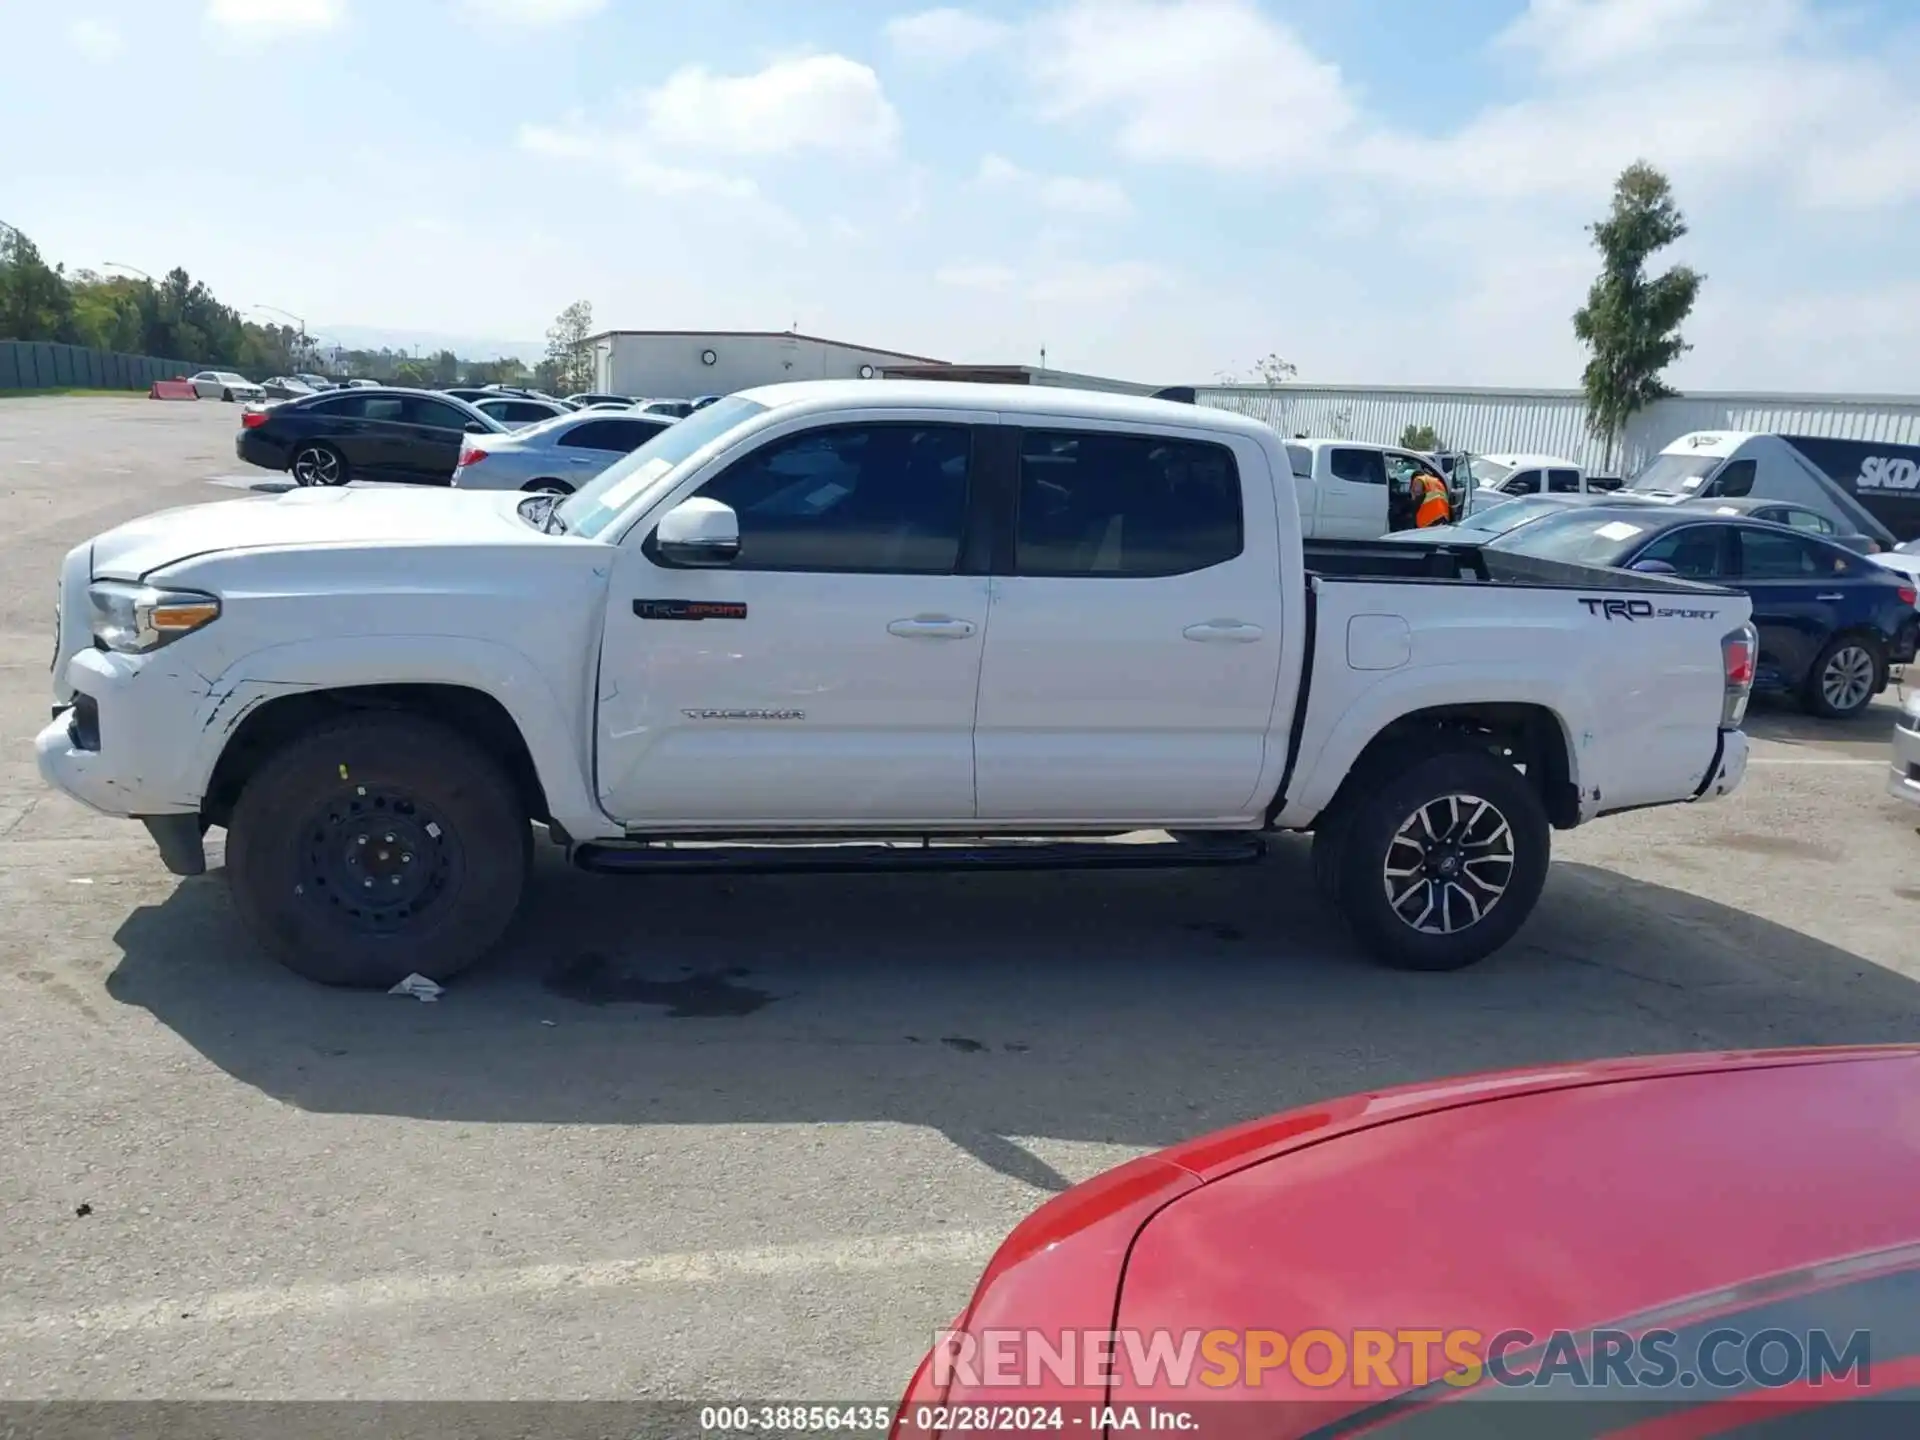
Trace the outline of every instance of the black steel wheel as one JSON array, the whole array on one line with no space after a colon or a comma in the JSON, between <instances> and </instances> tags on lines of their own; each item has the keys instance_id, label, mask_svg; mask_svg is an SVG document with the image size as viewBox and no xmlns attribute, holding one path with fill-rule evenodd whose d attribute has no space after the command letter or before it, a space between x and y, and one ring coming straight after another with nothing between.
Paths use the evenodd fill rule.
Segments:
<instances>
[{"instance_id":1,"label":"black steel wheel","mask_svg":"<svg viewBox=\"0 0 1920 1440\"><path fill-rule=\"evenodd\" d=\"M251 928L288 967L323 984L388 988L414 972L440 982L479 960L504 934L519 904L530 858L531 827L517 791L499 761L461 734L424 716L371 712L327 722L292 741L265 761L246 783L231 818L225 855L236 906Z\"/></svg>"}]
</instances>

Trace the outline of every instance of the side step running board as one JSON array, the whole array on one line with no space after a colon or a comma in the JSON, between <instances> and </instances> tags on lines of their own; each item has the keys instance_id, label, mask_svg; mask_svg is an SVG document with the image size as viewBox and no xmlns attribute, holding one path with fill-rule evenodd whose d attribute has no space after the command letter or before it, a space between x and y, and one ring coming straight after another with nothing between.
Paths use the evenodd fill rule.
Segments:
<instances>
[{"instance_id":1,"label":"side step running board","mask_svg":"<svg viewBox=\"0 0 1920 1440\"><path fill-rule=\"evenodd\" d=\"M1117 843L1108 841L1062 841L985 844L898 842L740 845L695 843L622 845L585 842L572 847L571 858L576 867L602 873L853 873L875 871L948 871L1083 869L1146 869L1225 866L1255 863L1266 853L1264 838L1231 836L1216 842Z\"/></svg>"}]
</instances>

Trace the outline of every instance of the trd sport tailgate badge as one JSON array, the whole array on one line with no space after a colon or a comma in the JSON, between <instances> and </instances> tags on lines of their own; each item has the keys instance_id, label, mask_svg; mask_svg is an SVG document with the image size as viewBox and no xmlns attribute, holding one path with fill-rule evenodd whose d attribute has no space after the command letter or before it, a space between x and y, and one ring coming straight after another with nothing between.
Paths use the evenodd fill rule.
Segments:
<instances>
[{"instance_id":1,"label":"trd sport tailgate badge","mask_svg":"<svg viewBox=\"0 0 1920 1440\"><path fill-rule=\"evenodd\" d=\"M637 599L632 602L635 615L644 620L693 621L712 619L742 620L748 617L748 605L744 602L701 601L678 599Z\"/></svg>"}]
</instances>

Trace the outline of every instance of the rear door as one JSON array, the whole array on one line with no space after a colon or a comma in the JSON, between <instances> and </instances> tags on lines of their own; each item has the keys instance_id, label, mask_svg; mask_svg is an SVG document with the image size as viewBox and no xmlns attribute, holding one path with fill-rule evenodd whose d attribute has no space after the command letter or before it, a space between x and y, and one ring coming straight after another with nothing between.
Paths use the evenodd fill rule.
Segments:
<instances>
[{"instance_id":1,"label":"rear door","mask_svg":"<svg viewBox=\"0 0 1920 1440\"><path fill-rule=\"evenodd\" d=\"M1761 677L1786 686L1798 686L1827 640L1844 625L1850 607L1850 580L1836 551L1783 531L1754 526L1737 528L1738 583L1753 599L1753 621L1759 634Z\"/></svg>"},{"instance_id":2,"label":"rear door","mask_svg":"<svg viewBox=\"0 0 1920 1440\"><path fill-rule=\"evenodd\" d=\"M1273 487L1288 479L1270 474L1265 452L1250 440L1063 420L1017 430L1013 551L994 580L974 735L978 814L982 820L1046 823L1098 822L1167 824L1244 816L1255 803L1278 679L1283 625Z\"/></svg>"},{"instance_id":3,"label":"rear door","mask_svg":"<svg viewBox=\"0 0 1920 1440\"><path fill-rule=\"evenodd\" d=\"M333 445L346 458L351 473L364 474L377 469L377 446L364 416L367 397L361 394L343 393L301 407L296 413L301 419L295 440L323 440Z\"/></svg>"},{"instance_id":4,"label":"rear door","mask_svg":"<svg viewBox=\"0 0 1920 1440\"><path fill-rule=\"evenodd\" d=\"M1316 480L1320 492L1318 538L1375 540L1389 530L1389 489L1384 457L1380 450L1355 447L1333 446L1323 451L1325 458Z\"/></svg>"}]
</instances>

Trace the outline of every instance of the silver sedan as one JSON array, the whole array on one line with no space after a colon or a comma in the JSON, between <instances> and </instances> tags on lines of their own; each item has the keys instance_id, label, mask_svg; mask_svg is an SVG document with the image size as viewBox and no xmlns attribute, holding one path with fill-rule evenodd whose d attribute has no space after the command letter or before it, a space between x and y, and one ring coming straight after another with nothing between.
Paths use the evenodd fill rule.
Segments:
<instances>
[{"instance_id":1,"label":"silver sedan","mask_svg":"<svg viewBox=\"0 0 1920 1440\"><path fill-rule=\"evenodd\" d=\"M456 488L569 493L674 423L673 418L630 411L576 411L506 434L466 435L452 482Z\"/></svg>"}]
</instances>

